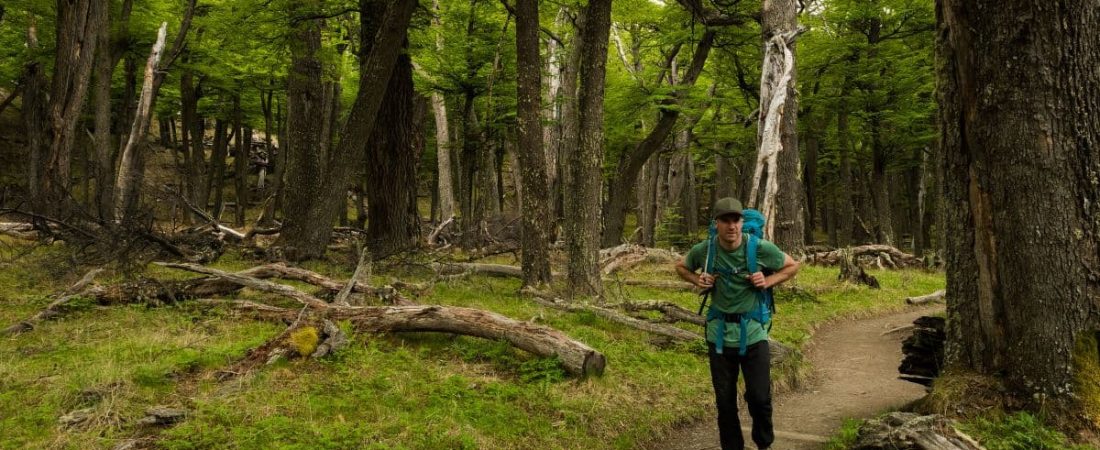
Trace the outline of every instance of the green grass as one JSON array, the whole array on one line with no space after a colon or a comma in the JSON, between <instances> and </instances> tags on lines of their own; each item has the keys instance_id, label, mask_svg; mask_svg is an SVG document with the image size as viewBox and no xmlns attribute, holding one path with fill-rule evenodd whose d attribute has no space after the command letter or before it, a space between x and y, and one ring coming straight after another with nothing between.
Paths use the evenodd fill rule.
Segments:
<instances>
[{"instance_id":1,"label":"green grass","mask_svg":"<svg viewBox=\"0 0 1100 450\"><path fill-rule=\"evenodd\" d=\"M180 375L209 373L280 331L281 325L255 322L223 313L210 313L188 307L87 307L59 321L49 322L22 336L0 340L0 447L107 448L135 432L131 424L147 406L162 404L184 405L194 412L188 420L161 433L160 445L166 448L424 448L636 448L680 424L711 414L711 387L702 345L653 346L648 334L589 315L543 308L516 295L519 280L472 277L438 284L418 301L487 309L509 317L551 326L605 353L609 365L604 376L582 381L567 376L554 359L537 358L503 343L434 333L406 333L398 335L353 335L351 345L333 357L317 361L282 362L231 382L219 383L203 378L181 387ZM904 296L924 294L943 287L943 275L916 271L872 271L885 288L872 290L837 282L835 268L805 267L795 282L800 292L780 291L774 337L797 347L806 342L815 328L832 319L904 308ZM8 324L47 304L53 294L80 275L38 274L33 263L0 267L0 317ZM666 299L693 310L699 305L695 294L607 283L608 301ZM671 267L650 265L620 276L625 279L675 280ZM58 416L82 408L92 408L94 420L77 428L58 427ZM351 272L350 264L314 263L306 266L342 279ZM229 253L214 266L228 270L243 269L254 264ZM424 281L424 275L375 271L375 283L393 276L410 281ZM193 276L153 266L146 273L161 279ZM263 299L263 295L244 290L237 297ZM509 262L510 256L500 256L496 262Z\"/></svg>"},{"instance_id":2,"label":"green grass","mask_svg":"<svg viewBox=\"0 0 1100 450\"><path fill-rule=\"evenodd\" d=\"M1083 445L1073 445L1068 443L1064 435L1044 425L1040 419L1026 412L1019 412L1011 415L1007 415L999 413L977 418L960 425L960 429L979 440L989 450L1091 450L1095 447Z\"/></svg>"},{"instance_id":3,"label":"green grass","mask_svg":"<svg viewBox=\"0 0 1100 450\"><path fill-rule=\"evenodd\" d=\"M862 420L852 419L846 419L842 426L829 440L825 445L825 450L847 450L854 444L858 436L859 428L862 423Z\"/></svg>"}]
</instances>

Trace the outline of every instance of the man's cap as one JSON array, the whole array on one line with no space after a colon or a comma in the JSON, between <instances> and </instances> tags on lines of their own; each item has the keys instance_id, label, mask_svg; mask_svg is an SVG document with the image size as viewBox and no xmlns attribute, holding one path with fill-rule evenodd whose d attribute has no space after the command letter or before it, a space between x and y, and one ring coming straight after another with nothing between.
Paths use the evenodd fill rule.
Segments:
<instances>
[{"instance_id":1,"label":"man's cap","mask_svg":"<svg viewBox=\"0 0 1100 450\"><path fill-rule=\"evenodd\" d=\"M712 217L716 219L727 214L742 214L742 205L740 201L731 197L726 197L717 200L712 209Z\"/></svg>"}]
</instances>

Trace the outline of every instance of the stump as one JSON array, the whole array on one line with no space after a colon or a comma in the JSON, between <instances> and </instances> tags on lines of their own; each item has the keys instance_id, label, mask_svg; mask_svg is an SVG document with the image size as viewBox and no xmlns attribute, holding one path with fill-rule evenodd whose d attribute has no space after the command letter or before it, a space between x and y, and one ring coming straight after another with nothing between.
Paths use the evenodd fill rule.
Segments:
<instances>
[{"instance_id":1,"label":"stump","mask_svg":"<svg viewBox=\"0 0 1100 450\"><path fill-rule=\"evenodd\" d=\"M899 378L926 386L931 386L933 379L939 375L944 362L944 345L946 337L945 328L945 319L941 317L923 316L914 321L914 328L912 333L903 343L903 350L904 358L898 370L902 374Z\"/></svg>"},{"instance_id":2,"label":"stump","mask_svg":"<svg viewBox=\"0 0 1100 450\"><path fill-rule=\"evenodd\" d=\"M863 267L856 262L852 252L844 250L839 261L840 267L840 273L838 277L839 280L848 281L858 284L863 284L875 289L881 288L876 278L866 273Z\"/></svg>"}]
</instances>

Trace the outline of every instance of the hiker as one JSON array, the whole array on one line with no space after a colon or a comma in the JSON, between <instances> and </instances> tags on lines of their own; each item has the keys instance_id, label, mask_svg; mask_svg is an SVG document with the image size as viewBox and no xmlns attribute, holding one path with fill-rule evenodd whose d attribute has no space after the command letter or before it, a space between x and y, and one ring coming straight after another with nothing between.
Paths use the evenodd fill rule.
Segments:
<instances>
[{"instance_id":1,"label":"hiker","mask_svg":"<svg viewBox=\"0 0 1100 450\"><path fill-rule=\"evenodd\" d=\"M712 297L706 320L706 332L711 375L716 398L721 449L726 450L742 450L744 445L737 404L737 384L739 368L745 378L745 397L752 420L752 439L759 449L767 449L774 442L768 336L771 312L775 309L769 293L771 288L794 277L800 264L784 253L773 243L762 239L764 218L757 210L743 208L738 200L728 197L717 200L712 210L713 219L708 239L694 246L676 266L677 273L685 280L699 287ZM748 255L752 249L756 255Z\"/></svg>"}]
</instances>

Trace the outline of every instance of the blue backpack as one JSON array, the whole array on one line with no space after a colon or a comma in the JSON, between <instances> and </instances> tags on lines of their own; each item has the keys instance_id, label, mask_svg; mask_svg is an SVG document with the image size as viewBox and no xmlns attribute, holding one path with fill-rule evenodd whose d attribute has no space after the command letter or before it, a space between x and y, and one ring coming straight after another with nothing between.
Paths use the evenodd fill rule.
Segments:
<instances>
[{"instance_id":1,"label":"blue backpack","mask_svg":"<svg viewBox=\"0 0 1100 450\"><path fill-rule=\"evenodd\" d=\"M756 300L752 309L740 315L740 342L739 355L746 355L747 327L750 321L757 321L770 332L771 326L771 317L775 312L775 307L772 289L755 290ZM743 232L749 236L746 245L747 274L758 272L757 255L759 240L763 238L763 231L766 221L762 213L754 209L744 209L742 213L743 221ZM715 259L717 231L716 221L712 220L708 233L708 248L704 272L721 274L720 279L728 286L732 286L734 276L740 275L740 270L718 267L711 264ZM712 302L705 321L718 320L718 339L715 343L716 353L723 354L725 329L725 313L717 309ZM701 314L712 288L704 292L699 312Z\"/></svg>"}]
</instances>

